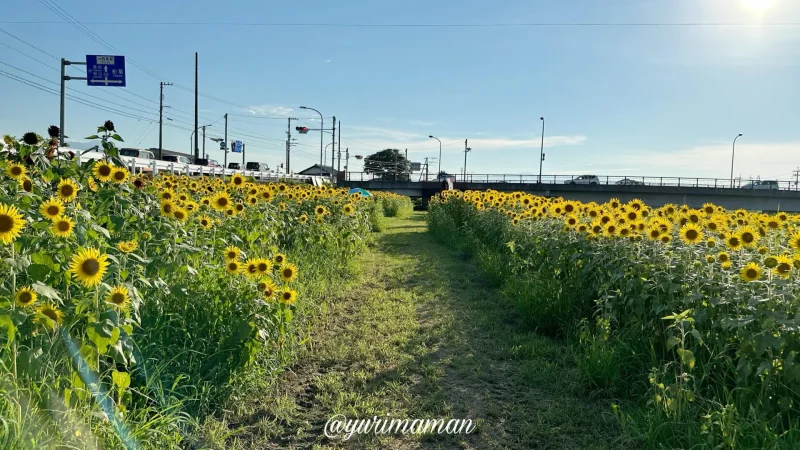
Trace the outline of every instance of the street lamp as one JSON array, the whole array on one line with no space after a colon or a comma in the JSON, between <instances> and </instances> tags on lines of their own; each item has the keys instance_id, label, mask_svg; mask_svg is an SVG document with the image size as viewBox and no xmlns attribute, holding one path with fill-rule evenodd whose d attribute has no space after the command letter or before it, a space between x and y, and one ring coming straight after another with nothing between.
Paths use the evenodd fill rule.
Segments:
<instances>
[{"instance_id":1,"label":"street lamp","mask_svg":"<svg viewBox=\"0 0 800 450\"><path fill-rule=\"evenodd\" d=\"M539 117L542 122L542 134L540 152L540 167L538 180L537 184L541 184L542 168L543 161L544 157L543 152L543 145L544 137L545 125L545 121L544 117Z\"/></svg>"},{"instance_id":2,"label":"street lamp","mask_svg":"<svg viewBox=\"0 0 800 450\"><path fill-rule=\"evenodd\" d=\"M324 153L323 160L324 162L327 158L327 148L331 145L333 145L330 143L328 144L326 144L324 148Z\"/></svg>"},{"instance_id":3,"label":"street lamp","mask_svg":"<svg viewBox=\"0 0 800 450\"><path fill-rule=\"evenodd\" d=\"M442 146L441 142L438 138L431 135L429 135L429 138L436 139L439 143L439 154L438 163L439 169L437 175L437 180L441 172L441 152Z\"/></svg>"},{"instance_id":4,"label":"street lamp","mask_svg":"<svg viewBox=\"0 0 800 450\"><path fill-rule=\"evenodd\" d=\"M202 128L205 129L206 127L210 127L213 125L211 124L207 124L209 125L204 125L199 127L193 131L192 132L190 135L190 155L192 152L192 140L194 135L196 131ZM204 151L204 157L205 155L205 149Z\"/></svg>"},{"instance_id":5,"label":"street lamp","mask_svg":"<svg viewBox=\"0 0 800 450\"><path fill-rule=\"evenodd\" d=\"M730 176L731 180L731 188L735 187L734 186L734 178L733 180L734 167L735 147L736 141L738 138L743 136L743 134L739 133L735 138L733 142L732 157L731 168L731 172Z\"/></svg>"},{"instance_id":6,"label":"street lamp","mask_svg":"<svg viewBox=\"0 0 800 450\"><path fill-rule=\"evenodd\" d=\"M300 109L305 109L314 111L318 113L320 117L320 170L320 174L322 174L322 168L324 159L323 154L323 139L324 119L322 114L316 109L304 106L300 106Z\"/></svg>"}]
</instances>

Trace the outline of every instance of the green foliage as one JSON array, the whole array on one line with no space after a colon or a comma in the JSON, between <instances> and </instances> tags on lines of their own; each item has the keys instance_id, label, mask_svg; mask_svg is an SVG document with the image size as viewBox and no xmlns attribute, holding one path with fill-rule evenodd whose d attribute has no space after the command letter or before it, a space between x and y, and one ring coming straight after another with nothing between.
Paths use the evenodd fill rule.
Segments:
<instances>
[{"instance_id":1,"label":"green foliage","mask_svg":"<svg viewBox=\"0 0 800 450\"><path fill-rule=\"evenodd\" d=\"M560 336L569 341L584 384L591 395L615 396L621 401L615 412L628 433L648 448L794 448L799 442L800 349L797 294L797 283L779 279L743 286L736 273L715 270L693 261L704 260L705 246L665 246L659 241L623 239L587 239L585 234L565 230L562 219L528 220L514 226L508 216L494 209L484 210L456 195L432 200L429 211L429 230L445 242L472 255L485 274L518 304L529 325L548 335Z\"/></svg>"}]
</instances>

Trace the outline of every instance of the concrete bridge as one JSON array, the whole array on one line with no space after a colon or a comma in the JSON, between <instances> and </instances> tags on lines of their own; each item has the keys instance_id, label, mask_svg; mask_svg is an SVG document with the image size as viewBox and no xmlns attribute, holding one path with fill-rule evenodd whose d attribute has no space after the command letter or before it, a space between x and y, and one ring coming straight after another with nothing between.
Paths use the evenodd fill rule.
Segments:
<instances>
[{"instance_id":1,"label":"concrete bridge","mask_svg":"<svg viewBox=\"0 0 800 450\"><path fill-rule=\"evenodd\" d=\"M505 192L521 191L537 195L551 197L562 197L566 199L602 203L613 197L619 198L623 203L638 197L651 207L658 207L668 203L679 205L685 204L694 208L699 208L705 203L713 203L728 209L737 209L758 210L768 212L782 211L789 212L800 212L800 191L788 190L765 190L713 187L630 185L598 185L496 182L457 182L453 183L456 190L493 190ZM362 181L347 181L339 180L338 184L349 188L358 187L372 191L387 191L415 198L422 198L425 205L430 197L443 190L442 182L436 181L406 182L396 182L376 180Z\"/></svg>"}]
</instances>

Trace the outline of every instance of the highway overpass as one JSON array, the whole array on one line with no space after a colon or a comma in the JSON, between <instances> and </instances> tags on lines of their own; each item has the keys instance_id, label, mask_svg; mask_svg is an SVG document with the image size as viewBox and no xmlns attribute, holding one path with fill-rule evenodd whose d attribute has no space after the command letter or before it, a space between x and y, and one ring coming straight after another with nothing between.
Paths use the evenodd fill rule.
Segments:
<instances>
[{"instance_id":1,"label":"highway overpass","mask_svg":"<svg viewBox=\"0 0 800 450\"><path fill-rule=\"evenodd\" d=\"M680 205L685 204L694 208L699 208L705 203L713 203L729 209L745 209L750 210L800 212L800 191L788 190L756 190L736 188L681 186L625 185L596 185L536 183L494 182L454 182L454 189L465 190L493 190L506 192L521 191L541 196L558 197L585 202L604 202L613 197L625 202L637 197L654 208L669 203ZM431 197L442 190L442 183L437 181L405 182L396 182L376 180L360 181L348 181L338 180L339 185L350 188L357 187L372 191L387 191L415 198L422 198L425 203Z\"/></svg>"}]
</instances>

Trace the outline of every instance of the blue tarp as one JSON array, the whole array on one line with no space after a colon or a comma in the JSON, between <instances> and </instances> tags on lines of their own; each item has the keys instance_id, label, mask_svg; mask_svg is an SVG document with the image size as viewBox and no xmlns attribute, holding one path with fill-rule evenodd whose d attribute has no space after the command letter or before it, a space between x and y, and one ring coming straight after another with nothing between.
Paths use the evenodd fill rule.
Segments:
<instances>
[{"instance_id":1,"label":"blue tarp","mask_svg":"<svg viewBox=\"0 0 800 450\"><path fill-rule=\"evenodd\" d=\"M349 190L350 195L351 194L358 193L362 195L360 196L366 197L370 197L373 195L372 194L365 190L361 188L353 188Z\"/></svg>"}]
</instances>

